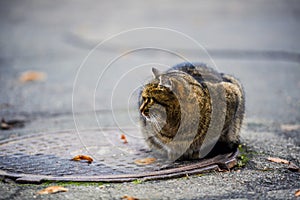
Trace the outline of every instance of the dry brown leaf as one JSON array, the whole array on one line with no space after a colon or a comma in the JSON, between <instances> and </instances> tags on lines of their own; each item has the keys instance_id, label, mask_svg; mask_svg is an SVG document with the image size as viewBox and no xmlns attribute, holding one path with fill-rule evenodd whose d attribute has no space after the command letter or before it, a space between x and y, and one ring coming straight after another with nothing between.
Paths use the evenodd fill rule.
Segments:
<instances>
[{"instance_id":1,"label":"dry brown leaf","mask_svg":"<svg viewBox=\"0 0 300 200\"><path fill-rule=\"evenodd\" d=\"M298 124L282 124L281 126L281 130L284 131L291 132L289 131L294 131L300 129L300 125Z\"/></svg>"},{"instance_id":2,"label":"dry brown leaf","mask_svg":"<svg viewBox=\"0 0 300 200\"><path fill-rule=\"evenodd\" d=\"M122 197L122 199L131 200L138 200L140 199L130 196L126 195Z\"/></svg>"},{"instance_id":3,"label":"dry brown leaf","mask_svg":"<svg viewBox=\"0 0 300 200\"><path fill-rule=\"evenodd\" d=\"M46 74L42 72L32 71L27 71L25 72L24 72L20 75L19 80L22 82L37 81L42 81L46 79Z\"/></svg>"},{"instance_id":4,"label":"dry brown leaf","mask_svg":"<svg viewBox=\"0 0 300 200\"><path fill-rule=\"evenodd\" d=\"M68 190L68 189L61 186L51 186L49 187L48 187L44 189L37 192L37 194L51 194L59 192L67 192Z\"/></svg>"},{"instance_id":5,"label":"dry brown leaf","mask_svg":"<svg viewBox=\"0 0 300 200\"><path fill-rule=\"evenodd\" d=\"M284 159L273 157L269 157L266 159L272 162L280 163L285 164L289 164L289 161Z\"/></svg>"},{"instance_id":6,"label":"dry brown leaf","mask_svg":"<svg viewBox=\"0 0 300 200\"><path fill-rule=\"evenodd\" d=\"M300 196L300 189L295 192L295 196L298 197Z\"/></svg>"},{"instance_id":7,"label":"dry brown leaf","mask_svg":"<svg viewBox=\"0 0 300 200\"><path fill-rule=\"evenodd\" d=\"M300 172L300 168L295 164L293 162L289 162L288 169L293 172Z\"/></svg>"},{"instance_id":8,"label":"dry brown leaf","mask_svg":"<svg viewBox=\"0 0 300 200\"><path fill-rule=\"evenodd\" d=\"M140 165L147 165L155 162L156 160L156 158L142 158L144 159L139 159L134 161L135 164Z\"/></svg>"},{"instance_id":9,"label":"dry brown leaf","mask_svg":"<svg viewBox=\"0 0 300 200\"><path fill-rule=\"evenodd\" d=\"M4 119L2 119L0 126L1 129L3 130L7 130L12 128L9 124L4 121Z\"/></svg>"},{"instance_id":10,"label":"dry brown leaf","mask_svg":"<svg viewBox=\"0 0 300 200\"><path fill-rule=\"evenodd\" d=\"M2 130L6 130L14 128L20 128L24 126L25 121L16 119L7 121L3 118L2 119L0 125L0 129Z\"/></svg>"},{"instance_id":11,"label":"dry brown leaf","mask_svg":"<svg viewBox=\"0 0 300 200\"><path fill-rule=\"evenodd\" d=\"M122 139L124 144L128 143L126 136L123 134L121 136L121 141Z\"/></svg>"},{"instance_id":12,"label":"dry brown leaf","mask_svg":"<svg viewBox=\"0 0 300 200\"><path fill-rule=\"evenodd\" d=\"M127 138L126 137L123 133L121 136L122 141L123 140Z\"/></svg>"},{"instance_id":13,"label":"dry brown leaf","mask_svg":"<svg viewBox=\"0 0 300 200\"><path fill-rule=\"evenodd\" d=\"M89 163L92 163L93 162L93 158L87 155L77 155L71 159L74 161L78 161L85 160Z\"/></svg>"}]
</instances>

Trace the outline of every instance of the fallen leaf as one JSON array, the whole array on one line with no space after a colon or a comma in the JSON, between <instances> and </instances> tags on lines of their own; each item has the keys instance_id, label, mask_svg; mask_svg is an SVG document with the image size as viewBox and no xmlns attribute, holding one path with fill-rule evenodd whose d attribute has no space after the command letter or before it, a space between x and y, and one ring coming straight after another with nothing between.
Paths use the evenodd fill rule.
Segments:
<instances>
[{"instance_id":1,"label":"fallen leaf","mask_svg":"<svg viewBox=\"0 0 300 200\"><path fill-rule=\"evenodd\" d=\"M131 200L139 200L139 199L134 197L125 195L125 196L122 197L122 199Z\"/></svg>"},{"instance_id":2,"label":"fallen leaf","mask_svg":"<svg viewBox=\"0 0 300 200\"><path fill-rule=\"evenodd\" d=\"M37 81L42 81L46 79L46 74L42 72L32 71L27 71L25 72L24 72L20 75L19 80L22 82Z\"/></svg>"},{"instance_id":3,"label":"fallen leaf","mask_svg":"<svg viewBox=\"0 0 300 200\"><path fill-rule=\"evenodd\" d=\"M93 158L87 155L78 155L72 158L73 161L78 161L85 160L89 163L92 163L93 162Z\"/></svg>"},{"instance_id":4,"label":"fallen leaf","mask_svg":"<svg viewBox=\"0 0 300 200\"><path fill-rule=\"evenodd\" d=\"M12 120L6 121L6 120L2 118L0 126L0 129L5 130L6 130L14 128L19 128L24 127L24 123L26 123L22 120Z\"/></svg>"},{"instance_id":5,"label":"fallen leaf","mask_svg":"<svg viewBox=\"0 0 300 200\"><path fill-rule=\"evenodd\" d=\"M68 189L61 186L51 186L49 187L48 187L44 189L37 192L37 194L51 194L61 192L67 192L68 190Z\"/></svg>"},{"instance_id":6,"label":"fallen leaf","mask_svg":"<svg viewBox=\"0 0 300 200\"><path fill-rule=\"evenodd\" d=\"M300 172L300 168L295 164L293 162L289 162L288 169L293 172Z\"/></svg>"},{"instance_id":7,"label":"fallen leaf","mask_svg":"<svg viewBox=\"0 0 300 200\"><path fill-rule=\"evenodd\" d=\"M139 159L134 161L135 164L140 165L147 165L155 162L156 160L156 158L142 158L144 159Z\"/></svg>"},{"instance_id":8,"label":"fallen leaf","mask_svg":"<svg viewBox=\"0 0 300 200\"><path fill-rule=\"evenodd\" d=\"M281 126L281 130L284 131L291 132L289 131L294 131L300 129L300 125L298 124L282 124Z\"/></svg>"},{"instance_id":9,"label":"fallen leaf","mask_svg":"<svg viewBox=\"0 0 300 200\"><path fill-rule=\"evenodd\" d=\"M300 189L295 192L295 196L298 197L300 196Z\"/></svg>"},{"instance_id":10,"label":"fallen leaf","mask_svg":"<svg viewBox=\"0 0 300 200\"><path fill-rule=\"evenodd\" d=\"M272 162L280 163L285 164L289 164L289 161L279 158L273 157L269 157L266 159Z\"/></svg>"},{"instance_id":11,"label":"fallen leaf","mask_svg":"<svg viewBox=\"0 0 300 200\"><path fill-rule=\"evenodd\" d=\"M13 128L7 123L6 122L3 118L1 121L1 125L0 126L2 130L7 130Z\"/></svg>"},{"instance_id":12,"label":"fallen leaf","mask_svg":"<svg viewBox=\"0 0 300 200\"><path fill-rule=\"evenodd\" d=\"M121 136L121 141L122 139L124 144L128 143L126 136L123 134Z\"/></svg>"},{"instance_id":13,"label":"fallen leaf","mask_svg":"<svg viewBox=\"0 0 300 200\"><path fill-rule=\"evenodd\" d=\"M127 138L126 137L123 133L121 136L122 141L123 140Z\"/></svg>"}]
</instances>

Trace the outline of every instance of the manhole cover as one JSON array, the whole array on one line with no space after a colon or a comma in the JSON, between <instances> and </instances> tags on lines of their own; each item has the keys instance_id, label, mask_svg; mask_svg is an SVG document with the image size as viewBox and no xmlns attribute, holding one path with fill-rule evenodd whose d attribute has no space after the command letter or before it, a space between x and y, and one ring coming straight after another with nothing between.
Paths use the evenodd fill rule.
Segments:
<instances>
[{"instance_id":1,"label":"manhole cover","mask_svg":"<svg viewBox=\"0 0 300 200\"><path fill-rule=\"evenodd\" d=\"M48 180L53 181L88 181L117 182L130 181L138 179L148 180L177 177L183 176L187 174L192 174L199 173L210 170L218 170L223 167L229 169L236 165L236 160L237 152L231 154L221 155L213 158L196 161L184 161L168 164L164 160L158 159L154 163L147 165L137 165L134 161L140 159L152 157L151 152L145 144L141 135L138 130L129 128L121 130L113 128L108 128L103 130L88 130L80 131L79 134L75 131L66 131L51 133L38 134L6 140L0 142L0 175L14 179L18 182L28 182L37 183ZM86 154L91 156L95 159L91 164L84 162L75 162L70 159L79 154ZM129 143L124 143L120 137L124 132Z\"/></svg>"}]
</instances>

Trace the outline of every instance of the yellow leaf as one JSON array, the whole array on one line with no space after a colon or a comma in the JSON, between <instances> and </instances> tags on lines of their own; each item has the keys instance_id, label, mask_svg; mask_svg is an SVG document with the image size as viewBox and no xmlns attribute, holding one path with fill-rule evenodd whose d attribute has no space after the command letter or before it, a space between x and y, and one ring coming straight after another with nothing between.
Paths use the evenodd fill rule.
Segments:
<instances>
[{"instance_id":1,"label":"yellow leaf","mask_svg":"<svg viewBox=\"0 0 300 200\"><path fill-rule=\"evenodd\" d=\"M49 187L48 187L44 189L37 192L39 194L51 194L59 192L67 192L68 190L68 189L61 186L51 186Z\"/></svg>"},{"instance_id":2,"label":"yellow leaf","mask_svg":"<svg viewBox=\"0 0 300 200\"><path fill-rule=\"evenodd\" d=\"M139 200L139 199L134 197L125 195L125 196L122 197L122 199L131 200Z\"/></svg>"},{"instance_id":3,"label":"yellow leaf","mask_svg":"<svg viewBox=\"0 0 300 200\"><path fill-rule=\"evenodd\" d=\"M295 192L295 196L298 197L300 196L300 189Z\"/></svg>"},{"instance_id":4,"label":"yellow leaf","mask_svg":"<svg viewBox=\"0 0 300 200\"><path fill-rule=\"evenodd\" d=\"M88 163L92 163L93 162L93 158L87 155L78 155L72 158L73 161L77 161L84 160L88 161Z\"/></svg>"},{"instance_id":5,"label":"yellow leaf","mask_svg":"<svg viewBox=\"0 0 300 200\"><path fill-rule=\"evenodd\" d=\"M122 139L124 144L128 143L126 136L123 134L121 136L121 141Z\"/></svg>"},{"instance_id":6,"label":"yellow leaf","mask_svg":"<svg viewBox=\"0 0 300 200\"><path fill-rule=\"evenodd\" d=\"M285 164L289 164L289 162L290 161L279 158L273 157L269 157L266 159L272 162L280 163Z\"/></svg>"},{"instance_id":7,"label":"yellow leaf","mask_svg":"<svg viewBox=\"0 0 300 200\"><path fill-rule=\"evenodd\" d=\"M144 159L139 159L134 161L135 164L140 165L147 165L155 162L156 160L156 158L142 158Z\"/></svg>"},{"instance_id":8,"label":"yellow leaf","mask_svg":"<svg viewBox=\"0 0 300 200\"><path fill-rule=\"evenodd\" d=\"M22 82L37 81L41 81L46 79L46 74L42 72L32 71L27 71L25 72L24 72L20 75L19 80Z\"/></svg>"}]
</instances>

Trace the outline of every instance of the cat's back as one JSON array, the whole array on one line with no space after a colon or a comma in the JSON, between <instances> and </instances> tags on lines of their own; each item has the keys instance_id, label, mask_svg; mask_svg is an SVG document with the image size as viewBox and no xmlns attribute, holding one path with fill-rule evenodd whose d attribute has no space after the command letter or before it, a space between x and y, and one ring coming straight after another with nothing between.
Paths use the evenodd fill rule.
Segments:
<instances>
[{"instance_id":1,"label":"cat's back","mask_svg":"<svg viewBox=\"0 0 300 200\"><path fill-rule=\"evenodd\" d=\"M203 63L195 63L185 62L176 65L169 69L167 72L180 71L184 72L190 75L200 83L202 83L201 84L206 82L215 83L219 82L223 80L222 75L212 68Z\"/></svg>"}]
</instances>

